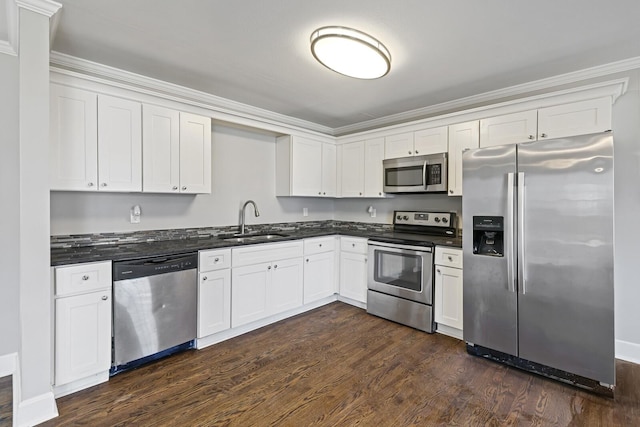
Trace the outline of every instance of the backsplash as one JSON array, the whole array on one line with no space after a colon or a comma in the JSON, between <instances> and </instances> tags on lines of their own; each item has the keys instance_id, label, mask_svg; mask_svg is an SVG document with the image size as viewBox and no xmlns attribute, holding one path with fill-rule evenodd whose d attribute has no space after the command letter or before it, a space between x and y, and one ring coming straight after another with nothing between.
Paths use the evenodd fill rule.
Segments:
<instances>
[{"instance_id":1,"label":"backsplash","mask_svg":"<svg viewBox=\"0 0 640 427\"><path fill-rule=\"evenodd\" d=\"M69 235L61 235L51 236L51 248L64 248L115 244L148 242L185 239L208 238L222 235L238 233L238 225L233 226L179 229L154 230L117 233L104 233ZM310 228L333 228L338 232L342 230L350 230L378 232L391 230L392 226L388 224L369 223L329 220L323 221L311 221L265 224L253 224L246 227L246 233L284 232Z\"/></svg>"}]
</instances>

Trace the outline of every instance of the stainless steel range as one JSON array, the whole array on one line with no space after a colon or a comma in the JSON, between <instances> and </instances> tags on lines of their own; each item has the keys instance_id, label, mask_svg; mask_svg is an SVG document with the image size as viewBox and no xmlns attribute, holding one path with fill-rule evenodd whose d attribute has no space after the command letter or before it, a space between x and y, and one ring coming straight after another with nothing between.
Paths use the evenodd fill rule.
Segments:
<instances>
[{"instance_id":1,"label":"stainless steel range","mask_svg":"<svg viewBox=\"0 0 640 427\"><path fill-rule=\"evenodd\" d=\"M368 275L367 312L429 333L433 333L433 253L435 245L445 239L456 237L455 213L412 211L394 211L394 231L370 237L368 245L369 266Z\"/></svg>"}]
</instances>

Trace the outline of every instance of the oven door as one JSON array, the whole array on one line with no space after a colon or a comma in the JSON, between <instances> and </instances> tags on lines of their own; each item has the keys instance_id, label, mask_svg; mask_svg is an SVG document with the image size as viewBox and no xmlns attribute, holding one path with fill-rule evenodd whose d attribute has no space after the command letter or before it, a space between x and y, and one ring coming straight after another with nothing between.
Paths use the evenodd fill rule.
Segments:
<instances>
[{"instance_id":1,"label":"oven door","mask_svg":"<svg viewBox=\"0 0 640 427\"><path fill-rule=\"evenodd\" d=\"M368 273L368 289L390 295L426 304L432 304L433 287L432 283L433 261L432 249L428 247L421 247L370 241L368 247L369 268Z\"/></svg>"}]
</instances>

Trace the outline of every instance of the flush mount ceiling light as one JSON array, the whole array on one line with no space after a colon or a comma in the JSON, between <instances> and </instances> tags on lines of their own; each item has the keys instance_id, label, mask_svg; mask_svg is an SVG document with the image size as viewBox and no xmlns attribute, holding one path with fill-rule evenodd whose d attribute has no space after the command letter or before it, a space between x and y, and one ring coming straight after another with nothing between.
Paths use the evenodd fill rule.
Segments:
<instances>
[{"instance_id":1,"label":"flush mount ceiling light","mask_svg":"<svg viewBox=\"0 0 640 427\"><path fill-rule=\"evenodd\" d=\"M321 64L338 73L348 76L361 79L376 79L385 75L390 71L391 56L386 47L376 39L360 31L346 27L334 26L318 28L311 35L311 50L313 55Z\"/></svg>"}]
</instances>

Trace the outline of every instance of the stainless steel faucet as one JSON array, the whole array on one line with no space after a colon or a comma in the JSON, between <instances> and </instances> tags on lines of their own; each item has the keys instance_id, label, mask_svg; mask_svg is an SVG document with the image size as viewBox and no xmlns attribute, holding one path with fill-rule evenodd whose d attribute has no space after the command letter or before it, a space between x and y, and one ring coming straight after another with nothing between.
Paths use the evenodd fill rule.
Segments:
<instances>
[{"instance_id":1,"label":"stainless steel faucet","mask_svg":"<svg viewBox=\"0 0 640 427\"><path fill-rule=\"evenodd\" d=\"M245 213L247 205L252 204L254 208L255 216L255 217L259 217L260 214L258 208L256 204L253 200L249 200L244 203L244 204L241 210L240 225L240 235L244 235L245 233Z\"/></svg>"}]
</instances>

